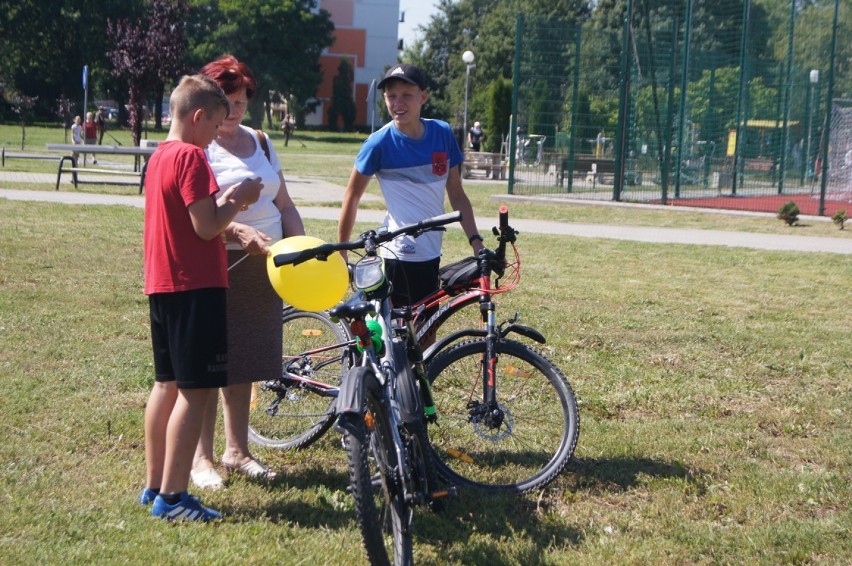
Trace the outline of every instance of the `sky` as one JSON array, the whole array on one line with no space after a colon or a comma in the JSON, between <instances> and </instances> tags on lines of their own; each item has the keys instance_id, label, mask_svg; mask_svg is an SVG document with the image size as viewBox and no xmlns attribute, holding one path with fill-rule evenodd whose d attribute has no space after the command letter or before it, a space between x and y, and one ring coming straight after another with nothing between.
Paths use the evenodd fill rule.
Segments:
<instances>
[{"instance_id":1,"label":"sky","mask_svg":"<svg viewBox=\"0 0 852 566\"><path fill-rule=\"evenodd\" d=\"M399 37L404 40L404 46L409 47L417 37L423 35L415 31L418 26L428 24L433 14L437 13L436 1L431 0L400 0L400 12L405 12L405 22L399 24Z\"/></svg>"}]
</instances>

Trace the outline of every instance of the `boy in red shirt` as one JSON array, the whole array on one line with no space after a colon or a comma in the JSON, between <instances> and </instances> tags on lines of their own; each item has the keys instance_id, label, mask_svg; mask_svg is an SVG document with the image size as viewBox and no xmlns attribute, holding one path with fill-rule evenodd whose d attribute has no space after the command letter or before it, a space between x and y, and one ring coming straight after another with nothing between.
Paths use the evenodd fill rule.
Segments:
<instances>
[{"instance_id":1,"label":"boy in red shirt","mask_svg":"<svg viewBox=\"0 0 852 566\"><path fill-rule=\"evenodd\" d=\"M160 144L148 163L145 186L144 256L145 292L149 299L155 382L145 410L145 432L147 483L140 497L141 504L152 503L152 515L170 520L179 519L210 521L222 516L187 493L192 461L208 399L226 384L227 347L225 294L228 284L226 251L220 236L238 211L257 201L262 185L259 179L247 179L228 189L218 201L213 196L220 190L203 152L229 113L229 101L217 84L204 75L184 76L171 95L170 108L173 119L166 141Z\"/></svg>"},{"instance_id":2,"label":"boy in red shirt","mask_svg":"<svg viewBox=\"0 0 852 566\"><path fill-rule=\"evenodd\" d=\"M84 136L84 145L95 145L97 141L97 127L95 123L93 113L91 112L86 112L86 121L83 126ZM96 155L93 155L93 163L97 164ZM84 165L86 156L84 153Z\"/></svg>"}]
</instances>

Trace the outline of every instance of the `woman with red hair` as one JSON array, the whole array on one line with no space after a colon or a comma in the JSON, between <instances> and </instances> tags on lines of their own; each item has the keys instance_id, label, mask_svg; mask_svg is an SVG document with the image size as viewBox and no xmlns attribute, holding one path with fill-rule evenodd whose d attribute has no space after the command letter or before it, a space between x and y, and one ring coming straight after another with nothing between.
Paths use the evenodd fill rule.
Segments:
<instances>
[{"instance_id":1,"label":"woman with red hair","mask_svg":"<svg viewBox=\"0 0 852 566\"><path fill-rule=\"evenodd\" d=\"M288 192L279 159L266 134L242 125L250 100L256 92L256 82L250 68L231 55L226 55L202 68L201 73L214 79L224 91L230 102L230 113L206 151L209 162L220 187L229 187L243 179L260 177L264 187L257 202L239 213L225 231L229 270L229 288L227 296L228 334L228 386L221 389L222 394L226 447L221 459L223 468L229 473L240 473L253 478L272 480L277 474L253 457L248 446L249 409L253 381L271 379L280 376L282 352L281 300L269 284L266 268L266 259L270 244L285 237L305 234L302 220ZM214 467L213 443L218 400L214 397L207 412L193 463L191 478L198 487L215 489L223 487L223 480Z\"/></svg>"}]
</instances>

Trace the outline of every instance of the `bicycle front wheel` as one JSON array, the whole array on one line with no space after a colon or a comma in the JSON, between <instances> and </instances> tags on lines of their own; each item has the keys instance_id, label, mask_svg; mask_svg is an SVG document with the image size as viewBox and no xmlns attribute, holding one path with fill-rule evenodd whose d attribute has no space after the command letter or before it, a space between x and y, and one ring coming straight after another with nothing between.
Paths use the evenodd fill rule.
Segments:
<instances>
[{"instance_id":1,"label":"bicycle front wheel","mask_svg":"<svg viewBox=\"0 0 852 566\"><path fill-rule=\"evenodd\" d=\"M280 449L303 448L313 443L325 433L333 423L335 415L335 404L341 375L344 370L345 350L348 334L342 325L332 322L325 314L298 310L291 307L285 307L282 316L283 336L282 377L277 379L254 383L249 418L249 440L260 445Z\"/></svg>"},{"instance_id":2,"label":"bicycle front wheel","mask_svg":"<svg viewBox=\"0 0 852 566\"><path fill-rule=\"evenodd\" d=\"M397 455L387 408L380 395L380 387L374 375L368 373L365 378L366 414L361 418L350 419L350 424L344 428L344 442L348 455L351 488L355 502L357 521L371 565L391 564L388 557L392 556L394 566L413 564L412 523L412 508L405 500L400 477Z\"/></svg>"},{"instance_id":3,"label":"bicycle front wheel","mask_svg":"<svg viewBox=\"0 0 852 566\"><path fill-rule=\"evenodd\" d=\"M555 479L572 456L579 435L579 413L574 393L562 372L542 354L519 342L504 339L496 342L496 361L493 369L496 386L497 408L485 406L482 400L486 343L482 338L457 344L438 354L429 364L427 370L438 413L438 424L428 429L436 470L448 483L460 487L471 487L491 492L524 493L543 487Z\"/></svg>"}]
</instances>

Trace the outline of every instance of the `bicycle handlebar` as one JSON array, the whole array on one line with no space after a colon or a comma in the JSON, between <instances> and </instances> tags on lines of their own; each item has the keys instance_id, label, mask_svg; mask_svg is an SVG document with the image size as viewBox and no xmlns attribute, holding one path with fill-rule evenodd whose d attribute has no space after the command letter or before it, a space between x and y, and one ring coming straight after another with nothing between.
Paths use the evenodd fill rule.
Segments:
<instances>
[{"instance_id":1,"label":"bicycle handlebar","mask_svg":"<svg viewBox=\"0 0 852 566\"><path fill-rule=\"evenodd\" d=\"M277 267L289 264L296 265L315 258L324 262L332 253L366 248L370 242L376 245L386 243L403 234L412 235L416 237L427 231L434 230L451 223L460 221L462 217L460 212L456 211L434 217L412 224L404 226L392 231L383 231L371 230L362 234L355 240L347 242L329 243L312 248L290 253L278 254L273 257L273 263Z\"/></svg>"}]
</instances>

